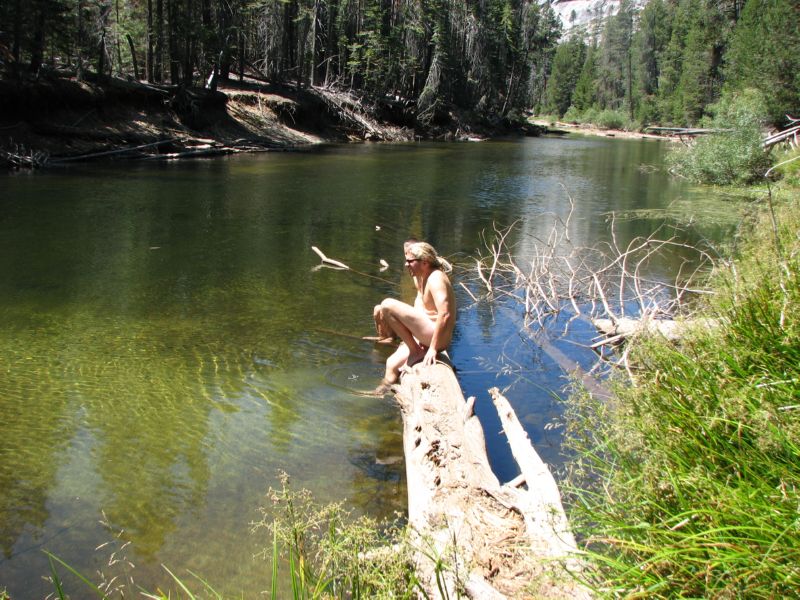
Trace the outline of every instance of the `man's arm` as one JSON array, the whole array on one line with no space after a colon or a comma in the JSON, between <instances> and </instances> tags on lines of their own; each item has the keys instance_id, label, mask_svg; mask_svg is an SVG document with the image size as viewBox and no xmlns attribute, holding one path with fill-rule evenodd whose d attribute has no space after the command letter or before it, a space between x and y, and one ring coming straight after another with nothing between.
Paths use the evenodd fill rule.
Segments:
<instances>
[{"instance_id":1,"label":"man's arm","mask_svg":"<svg viewBox=\"0 0 800 600\"><path fill-rule=\"evenodd\" d=\"M428 285L437 312L437 316L429 348L427 349L423 364L427 366L434 364L437 352L446 349L450 341L442 339L448 336L444 333L451 329L451 325L453 305L452 298L453 294L448 280L445 274L440 271L436 271L428 278Z\"/></svg>"}]
</instances>

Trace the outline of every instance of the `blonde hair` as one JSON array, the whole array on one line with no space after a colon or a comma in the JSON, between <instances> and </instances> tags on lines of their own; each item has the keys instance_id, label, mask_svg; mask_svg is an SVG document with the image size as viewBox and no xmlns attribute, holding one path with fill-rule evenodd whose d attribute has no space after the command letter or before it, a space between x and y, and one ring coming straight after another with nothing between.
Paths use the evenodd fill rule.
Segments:
<instances>
[{"instance_id":1,"label":"blonde hair","mask_svg":"<svg viewBox=\"0 0 800 600\"><path fill-rule=\"evenodd\" d=\"M433 246L426 242L417 242L410 245L408 252L416 258L429 263L432 267L441 269L445 272L448 272L452 271L452 265L445 259L439 256Z\"/></svg>"}]
</instances>

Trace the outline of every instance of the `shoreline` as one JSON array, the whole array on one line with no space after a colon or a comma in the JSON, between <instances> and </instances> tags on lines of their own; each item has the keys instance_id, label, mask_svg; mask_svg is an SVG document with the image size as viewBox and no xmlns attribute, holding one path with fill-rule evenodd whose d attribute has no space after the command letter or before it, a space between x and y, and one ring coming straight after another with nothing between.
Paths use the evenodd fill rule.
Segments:
<instances>
[{"instance_id":1,"label":"shoreline","mask_svg":"<svg viewBox=\"0 0 800 600\"><path fill-rule=\"evenodd\" d=\"M619 129L603 129L593 125L587 125L557 121L556 122L532 118L528 121L534 125L547 128L548 133L559 134L564 134L573 133L590 136L601 137L616 137L624 139L643 139L664 140L669 141L673 139L668 136L659 135Z\"/></svg>"},{"instance_id":2,"label":"shoreline","mask_svg":"<svg viewBox=\"0 0 800 600\"><path fill-rule=\"evenodd\" d=\"M545 128L529 123L514 125L498 120L490 123L489 116L449 112L447 123L422 126L417 122L413 104L394 98L363 98L349 91L275 83L251 77L223 82L214 90L161 85L113 77L102 81L77 81L74 77L53 75L33 81L0 80L0 166L13 170L57 166L74 162L143 159L156 160L207 157L243 152L294 151L324 144L375 141L399 142L421 140L476 141L504 135L540 135Z\"/></svg>"},{"instance_id":3,"label":"shoreline","mask_svg":"<svg viewBox=\"0 0 800 600\"><path fill-rule=\"evenodd\" d=\"M75 162L126 160L168 160L211 157L239 153L306 150L318 145L372 141L399 142L428 140L472 142L511 135L527 136L575 134L626 139L671 139L665 136L530 118L523 124L511 124L498 119L490 123L488 116L450 112L448 123L424 127L415 121L414 106L394 98L362 98L348 91L274 83L252 77L222 82L217 90L160 85L113 77L102 82L78 81L74 77L52 75L36 81L0 81L0 165L9 171L68 165Z\"/></svg>"}]
</instances>

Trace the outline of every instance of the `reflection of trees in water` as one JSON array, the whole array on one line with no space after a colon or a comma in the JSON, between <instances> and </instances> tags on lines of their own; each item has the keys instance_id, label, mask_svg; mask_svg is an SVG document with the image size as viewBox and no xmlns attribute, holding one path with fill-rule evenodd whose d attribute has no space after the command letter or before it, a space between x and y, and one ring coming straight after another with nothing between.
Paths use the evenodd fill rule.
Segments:
<instances>
[{"instance_id":1,"label":"reflection of trees in water","mask_svg":"<svg viewBox=\"0 0 800 600\"><path fill-rule=\"evenodd\" d=\"M68 368L52 353L37 355L26 332L19 332L6 341L0 349L0 371L3 375L0 385L0 410L2 425L0 429L0 535L0 547L5 558L11 558L16 542L25 530L39 531L51 516L47 505L48 491L54 486L58 470L65 460L65 452L75 425L76 412L70 386L59 385L60 370ZM33 542L38 546L42 539L34 537ZM28 548L16 548L17 553L25 552Z\"/></svg>"}]
</instances>

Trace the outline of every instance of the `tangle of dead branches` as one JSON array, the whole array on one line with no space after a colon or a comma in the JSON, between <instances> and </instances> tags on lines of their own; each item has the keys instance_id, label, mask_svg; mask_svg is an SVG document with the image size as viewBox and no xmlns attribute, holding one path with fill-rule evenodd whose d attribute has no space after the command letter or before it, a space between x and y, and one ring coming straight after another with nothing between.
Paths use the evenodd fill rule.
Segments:
<instances>
[{"instance_id":1,"label":"tangle of dead branches","mask_svg":"<svg viewBox=\"0 0 800 600\"><path fill-rule=\"evenodd\" d=\"M571 323L578 319L590 320L595 325L605 319L615 331L625 320L626 326L635 321L639 330L648 329L647 324L662 324L687 314L689 307L687 302L690 297L709 292L700 286L701 275L708 272L715 263L711 251L684 243L675 237L660 239L661 229L646 237L636 237L626 244L620 243L616 229L616 216L610 216L611 240L589 247L576 246L570 238L569 232L574 206L570 198L571 208L565 221L556 217L546 237L533 239L522 252L517 252L509 242L518 222L502 229L495 225L490 232L481 234L485 248L475 260L475 276L470 294L476 300L480 295L474 288L481 289L485 299L510 297L524 306L526 328L538 327L544 331L555 322L565 323L561 336L567 335ZM669 281L653 278L648 268L657 257L670 252L680 252L686 256ZM606 332L606 337L591 346L605 360L603 348L629 337L633 331L618 334ZM616 364L629 368L627 362L628 344Z\"/></svg>"}]
</instances>

